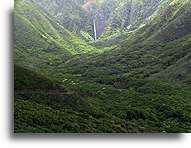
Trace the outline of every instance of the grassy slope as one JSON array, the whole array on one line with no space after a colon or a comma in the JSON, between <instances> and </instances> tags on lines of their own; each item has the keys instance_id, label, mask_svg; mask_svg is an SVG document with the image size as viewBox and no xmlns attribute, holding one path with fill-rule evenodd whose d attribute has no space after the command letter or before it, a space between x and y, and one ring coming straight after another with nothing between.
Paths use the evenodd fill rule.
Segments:
<instances>
[{"instance_id":1,"label":"grassy slope","mask_svg":"<svg viewBox=\"0 0 191 148\"><path fill-rule=\"evenodd\" d=\"M190 132L191 128L191 116L190 69L189 65L190 61L190 52L191 48L190 41L190 35L182 36L175 40L165 43L160 39L161 29L160 23L162 18L157 14L152 21L159 21L155 24L146 26L134 32L122 37L121 41L122 45L112 50L102 54L92 55L87 55L76 57L64 63L57 65L53 73L50 69L46 68L46 75L59 82L59 85L64 86L66 92L48 93L39 92L31 94L29 93L20 93L16 94L15 115L15 132ZM168 27L170 23L169 20L173 16L168 16L169 19L162 21L162 24ZM175 21L176 17L172 19Z\"/></svg>"},{"instance_id":2,"label":"grassy slope","mask_svg":"<svg viewBox=\"0 0 191 148\"><path fill-rule=\"evenodd\" d=\"M91 33L92 28L90 19L91 19L87 13L83 10L81 6L85 3L84 2L83 0L71 0L73 1L63 0L59 1L45 0L37 1L39 0L32 0L34 1L44 10L54 18L61 23L62 27L63 26L70 31L75 33L79 35L80 33L80 31L85 31Z\"/></svg>"},{"instance_id":3,"label":"grassy slope","mask_svg":"<svg viewBox=\"0 0 191 148\"><path fill-rule=\"evenodd\" d=\"M62 62L66 61L72 56L83 53L87 53L91 51L95 51L95 48L89 45L76 37L70 32L65 29L48 16L48 15L38 8L33 2L25 0L16 1L15 8L16 9L15 14L15 39L16 37L15 44L15 63L24 66L29 66L34 69L43 69L42 67L49 65L56 65Z\"/></svg>"},{"instance_id":4,"label":"grassy slope","mask_svg":"<svg viewBox=\"0 0 191 148\"><path fill-rule=\"evenodd\" d=\"M164 1L156 12L150 18L147 24L141 28L132 32L126 33L122 35L118 35L111 38L106 39L102 42L101 40L94 44L102 47L114 45L117 40L117 43L123 45L111 52L106 53L105 55L111 56L113 55L117 60L119 54L119 58L118 60L122 62L117 62L118 65L129 64L129 68L125 70L129 76L136 74L140 78L148 77L154 74L155 80L157 76L164 79L178 80L180 76L181 81L190 81L190 66L189 68L191 49L190 40L191 36L190 25L191 22L190 17L191 12L190 11L191 3L189 0L187 1L173 0L175 1ZM141 61L137 62L138 57ZM130 59L129 58L130 56L135 56ZM128 63L129 59L131 61ZM131 62L133 59L133 63ZM126 63L122 63L123 61Z\"/></svg>"}]
</instances>

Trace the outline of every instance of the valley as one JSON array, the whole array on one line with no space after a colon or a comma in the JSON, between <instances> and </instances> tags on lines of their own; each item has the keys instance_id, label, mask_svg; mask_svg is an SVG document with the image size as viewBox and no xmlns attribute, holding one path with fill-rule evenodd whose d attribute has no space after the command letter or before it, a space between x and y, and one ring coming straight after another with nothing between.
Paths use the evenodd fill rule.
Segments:
<instances>
[{"instance_id":1,"label":"valley","mask_svg":"<svg viewBox=\"0 0 191 148\"><path fill-rule=\"evenodd\" d=\"M107 0L97 1L75 0L16 0L15 5L15 35L14 60L15 68L14 72L15 80L14 132L17 133L176 133L191 132L191 18L191 0ZM101 12L101 16L97 15L97 11ZM92 15L97 17L92 20Z\"/></svg>"}]
</instances>

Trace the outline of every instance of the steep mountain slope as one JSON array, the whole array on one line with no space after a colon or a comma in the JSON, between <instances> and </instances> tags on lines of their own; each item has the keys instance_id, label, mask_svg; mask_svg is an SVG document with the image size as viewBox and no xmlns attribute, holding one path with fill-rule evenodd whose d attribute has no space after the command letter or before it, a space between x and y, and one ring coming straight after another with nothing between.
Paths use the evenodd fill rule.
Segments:
<instances>
[{"instance_id":1,"label":"steep mountain slope","mask_svg":"<svg viewBox=\"0 0 191 148\"><path fill-rule=\"evenodd\" d=\"M89 31L93 28L91 28L90 19L88 15L82 8L83 3L84 5L84 0L74 0L70 1L66 0L53 0L55 1L49 0L32 0L35 2L44 10L57 20L59 21L59 23L66 27L66 28L72 32L79 33L81 29L82 30Z\"/></svg>"},{"instance_id":2,"label":"steep mountain slope","mask_svg":"<svg viewBox=\"0 0 191 148\"><path fill-rule=\"evenodd\" d=\"M162 0L119 0L121 1L115 0L107 0L109 1L105 1L102 5L102 10L103 8L105 12L108 19L109 26L113 29L126 29L131 27L135 28L140 25L140 24L145 22L145 21L155 10L159 5L161 1Z\"/></svg>"},{"instance_id":3,"label":"steep mountain slope","mask_svg":"<svg viewBox=\"0 0 191 148\"><path fill-rule=\"evenodd\" d=\"M152 14L159 4L160 4L161 0L106 0L75 0L71 1L65 0L57 0L53 1L49 0L32 0L35 2L48 13L57 20L64 26L71 31L78 34L82 31L88 32L89 34L93 36L93 23L92 19L95 14L99 15L103 18L104 22L102 27L107 31L107 34L110 34L116 31L119 31L133 27L132 29L138 27L142 23L144 23L147 18Z\"/></svg>"},{"instance_id":4,"label":"steep mountain slope","mask_svg":"<svg viewBox=\"0 0 191 148\"><path fill-rule=\"evenodd\" d=\"M149 10L150 16L144 24L133 30L129 31L118 32L114 35L101 38L92 44L97 46L105 52L88 54L84 53L76 56L71 56L70 48L61 48L62 43L55 47L55 51L47 52L54 60L47 61L47 55L43 52L45 47L41 47L42 51L40 58L36 56L36 50L31 50L30 54L24 52L27 60L23 60L23 52L29 44L27 39L17 37L16 48L16 62L20 65L15 68L23 74L17 74L17 83L22 84L21 90L16 92L15 99L15 132L51 132L112 132L116 133L123 132L191 132L191 70L190 66L191 52L191 33L189 28L190 24L190 0L185 1L179 0L162 0L157 7L153 5L153 11ZM54 85L54 88L46 89L46 93L41 86L40 91L30 92L23 91L25 85L33 86L32 91L38 79L40 87L43 80L47 84ZM23 83L22 79L24 72L28 75L30 83ZM57 31L68 31L62 27L56 27ZM17 48L19 44L24 44L22 52ZM69 52L67 60L60 57L67 55L65 51ZM33 36L38 39L40 38L38 33ZM47 29L42 29L45 33L50 31ZM27 70L28 68L32 71L37 68L34 73ZM43 10L41 13L48 16ZM64 32L59 36L65 36ZM35 41L41 46L42 43ZM102 49L107 46L108 50ZM39 45L31 43L32 46ZM92 48L92 50L99 50L96 48ZM55 24L52 19L51 24ZM44 63L40 67L39 63ZM29 77L34 77L34 81ZM51 90L56 87L56 91ZM79 39L69 32L75 38ZM39 25L37 29L42 27Z\"/></svg>"},{"instance_id":5,"label":"steep mountain slope","mask_svg":"<svg viewBox=\"0 0 191 148\"><path fill-rule=\"evenodd\" d=\"M189 0L185 0L185 1L181 3L180 1L175 0L170 3L170 4L166 9L166 13L163 9L162 16L160 16L165 18L163 19L168 19L168 24L162 28L159 34L160 39L165 42L168 41L172 41L179 38L189 34L191 33L191 28L190 30L191 23L191 19L190 21L191 15L191 8L190 10L191 5L191 1ZM172 15L171 16L170 20L167 15L168 12L168 15Z\"/></svg>"},{"instance_id":6,"label":"steep mountain slope","mask_svg":"<svg viewBox=\"0 0 191 148\"><path fill-rule=\"evenodd\" d=\"M30 68L40 67L49 63L48 65L57 64L64 61L68 60L72 56L77 54L86 53L96 49L88 45L85 41L81 40L60 25L48 15L46 13L39 9L39 7L30 1L22 0L18 0L20 1L16 1L15 8L16 9L15 14L15 53L16 57L15 58L15 62L23 66L24 65L32 63Z\"/></svg>"}]
</instances>

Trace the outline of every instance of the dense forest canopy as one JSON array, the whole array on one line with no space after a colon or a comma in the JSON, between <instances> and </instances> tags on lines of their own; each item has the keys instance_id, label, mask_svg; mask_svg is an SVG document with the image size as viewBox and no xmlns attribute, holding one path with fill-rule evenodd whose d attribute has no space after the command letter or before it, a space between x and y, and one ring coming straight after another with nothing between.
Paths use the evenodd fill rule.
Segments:
<instances>
[{"instance_id":1,"label":"dense forest canopy","mask_svg":"<svg viewBox=\"0 0 191 148\"><path fill-rule=\"evenodd\" d=\"M17 133L112 133L157 132L170 133L191 132L191 18L191 0L16 0L15 5L14 21L15 35L14 57L15 71L14 69L15 83L14 123L14 131Z\"/></svg>"}]
</instances>

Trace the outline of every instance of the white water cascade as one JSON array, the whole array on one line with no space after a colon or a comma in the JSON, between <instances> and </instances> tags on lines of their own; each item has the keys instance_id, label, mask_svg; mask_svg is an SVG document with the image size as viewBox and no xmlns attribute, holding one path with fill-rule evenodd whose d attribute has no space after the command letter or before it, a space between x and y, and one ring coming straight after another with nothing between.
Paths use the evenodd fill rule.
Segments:
<instances>
[{"instance_id":1,"label":"white water cascade","mask_svg":"<svg viewBox=\"0 0 191 148\"><path fill-rule=\"evenodd\" d=\"M96 25L96 21L97 20L93 19L93 23L94 33L94 39L97 40L97 32Z\"/></svg>"}]
</instances>

